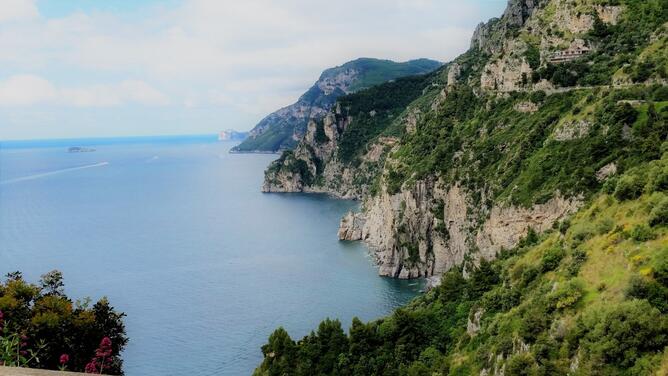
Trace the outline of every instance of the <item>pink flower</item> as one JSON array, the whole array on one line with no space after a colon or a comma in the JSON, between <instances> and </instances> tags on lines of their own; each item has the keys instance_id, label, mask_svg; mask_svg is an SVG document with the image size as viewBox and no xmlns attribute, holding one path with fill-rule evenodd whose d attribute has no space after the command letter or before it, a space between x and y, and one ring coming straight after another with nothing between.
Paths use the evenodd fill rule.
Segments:
<instances>
[{"instance_id":1,"label":"pink flower","mask_svg":"<svg viewBox=\"0 0 668 376\"><path fill-rule=\"evenodd\" d=\"M65 365L69 360L69 356L67 354L63 354L60 356L60 360L59 360L61 365Z\"/></svg>"},{"instance_id":2,"label":"pink flower","mask_svg":"<svg viewBox=\"0 0 668 376\"><path fill-rule=\"evenodd\" d=\"M112 355L112 349L111 347L112 343L109 337L104 337L101 341L99 347L96 351L96 357L100 358L104 358L109 357Z\"/></svg>"},{"instance_id":3,"label":"pink flower","mask_svg":"<svg viewBox=\"0 0 668 376\"><path fill-rule=\"evenodd\" d=\"M98 373L97 370L96 360L94 359L92 359L85 367L85 373Z\"/></svg>"}]
</instances>

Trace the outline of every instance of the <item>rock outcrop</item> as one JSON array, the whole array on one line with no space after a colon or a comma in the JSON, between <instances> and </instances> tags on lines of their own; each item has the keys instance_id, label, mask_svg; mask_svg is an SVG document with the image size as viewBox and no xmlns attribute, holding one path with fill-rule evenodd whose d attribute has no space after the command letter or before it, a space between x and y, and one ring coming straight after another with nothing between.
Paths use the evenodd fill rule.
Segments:
<instances>
[{"instance_id":1,"label":"rock outcrop","mask_svg":"<svg viewBox=\"0 0 668 376\"><path fill-rule=\"evenodd\" d=\"M585 120L578 120L564 123L558 127L555 131L553 136L556 141L568 141L582 138L588 135L592 125L589 121Z\"/></svg>"},{"instance_id":2,"label":"rock outcrop","mask_svg":"<svg viewBox=\"0 0 668 376\"><path fill-rule=\"evenodd\" d=\"M339 240L352 241L358 241L363 239L363 232L365 221L364 217L358 213L349 212L341 221L341 224L338 232L338 236Z\"/></svg>"},{"instance_id":3,"label":"rock outcrop","mask_svg":"<svg viewBox=\"0 0 668 376\"><path fill-rule=\"evenodd\" d=\"M341 115L340 107L320 121L312 120L303 139L293 151L285 153L280 159L272 163L266 171L262 191L266 193L271 192L286 192L325 193L339 198L360 200L368 190L370 182L376 170L389 149L396 143L396 138L382 137L369 146L367 153L362 156L360 165L355 167L343 163L336 158L337 144L338 140L352 119ZM369 183L361 184L366 179Z\"/></svg>"}]
</instances>

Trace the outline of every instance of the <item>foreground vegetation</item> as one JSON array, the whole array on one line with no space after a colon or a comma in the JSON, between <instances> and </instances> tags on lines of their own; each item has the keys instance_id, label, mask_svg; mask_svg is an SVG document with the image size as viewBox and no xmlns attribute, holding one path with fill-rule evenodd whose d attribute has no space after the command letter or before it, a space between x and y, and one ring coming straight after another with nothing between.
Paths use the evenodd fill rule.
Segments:
<instances>
[{"instance_id":1,"label":"foreground vegetation","mask_svg":"<svg viewBox=\"0 0 668 376\"><path fill-rule=\"evenodd\" d=\"M19 272L9 273L4 283L0 283L0 365L74 371L122 375L122 359L118 356L128 342L122 320L125 315L116 311L104 297L94 304L88 299L73 301L65 295L62 274L56 270L43 275L38 285L27 283Z\"/></svg>"}]
</instances>

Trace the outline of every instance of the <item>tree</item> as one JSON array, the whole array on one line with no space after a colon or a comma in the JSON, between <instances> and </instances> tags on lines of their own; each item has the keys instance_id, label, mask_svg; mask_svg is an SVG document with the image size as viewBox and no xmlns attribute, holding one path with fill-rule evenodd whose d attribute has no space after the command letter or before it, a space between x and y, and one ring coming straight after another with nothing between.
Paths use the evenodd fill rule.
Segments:
<instances>
[{"instance_id":1,"label":"tree","mask_svg":"<svg viewBox=\"0 0 668 376\"><path fill-rule=\"evenodd\" d=\"M267 345L262 346L262 350L264 357L264 361L258 370L264 374L275 376L290 374L295 369L297 348L294 342L284 328L280 327L270 335Z\"/></svg>"},{"instance_id":2,"label":"tree","mask_svg":"<svg viewBox=\"0 0 668 376\"><path fill-rule=\"evenodd\" d=\"M663 351L668 342L668 319L645 300L632 300L617 305L591 308L577 321L577 328L579 343L585 354L585 358L595 364L602 364L625 368L631 367L642 353Z\"/></svg>"},{"instance_id":3,"label":"tree","mask_svg":"<svg viewBox=\"0 0 668 376\"><path fill-rule=\"evenodd\" d=\"M64 296L64 289L63 276L62 272L57 270L53 270L41 276L40 285L43 291L43 295L47 295Z\"/></svg>"}]
</instances>

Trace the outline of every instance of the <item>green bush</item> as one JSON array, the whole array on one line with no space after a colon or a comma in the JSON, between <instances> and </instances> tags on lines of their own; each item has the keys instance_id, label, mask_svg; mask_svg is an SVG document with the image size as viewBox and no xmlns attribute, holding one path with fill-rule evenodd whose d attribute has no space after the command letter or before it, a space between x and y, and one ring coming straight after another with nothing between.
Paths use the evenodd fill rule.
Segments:
<instances>
[{"instance_id":1,"label":"green bush","mask_svg":"<svg viewBox=\"0 0 668 376\"><path fill-rule=\"evenodd\" d=\"M616 305L597 307L593 307L585 312L577 321L574 336L571 341L576 349L579 345L584 353L584 360L607 367L613 366L625 368L632 367L641 354L663 351L668 342L668 319L646 301L642 300L633 300ZM610 371L600 370L604 374L609 374Z\"/></svg>"},{"instance_id":2,"label":"green bush","mask_svg":"<svg viewBox=\"0 0 668 376\"><path fill-rule=\"evenodd\" d=\"M591 223L583 223L576 226L572 227L571 234L572 238L574 241L575 245L577 245L588 240L593 237L596 233L596 231Z\"/></svg>"},{"instance_id":3,"label":"green bush","mask_svg":"<svg viewBox=\"0 0 668 376\"><path fill-rule=\"evenodd\" d=\"M575 280L571 280L557 287L557 289L550 294L549 297L552 307L559 310L566 309L571 307L578 303L584 294L583 284L579 281Z\"/></svg>"},{"instance_id":4,"label":"green bush","mask_svg":"<svg viewBox=\"0 0 668 376\"><path fill-rule=\"evenodd\" d=\"M600 235L606 234L613 230L615 225L615 221L610 218L604 218L604 219L597 223L596 228L597 234Z\"/></svg>"},{"instance_id":5,"label":"green bush","mask_svg":"<svg viewBox=\"0 0 668 376\"><path fill-rule=\"evenodd\" d=\"M656 280L664 286L668 287L668 255L665 251L657 255L653 263L653 271L654 269L653 275Z\"/></svg>"},{"instance_id":6,"label":"green bush","mask_svg":"<svg viewBox=\"0 0 668 376\"><path fill-rule=\"evenodd\" d=\"M532 44L529 44L525 53L525 57L530 67L534 70L539 68L540 66L540 51L538 47Z\"/></svg>"},{"instance_id":7,"label":"green bush","mask_svg":"<svg viewBox=\"0 0 668 376\"><path fill-rule=\"evenodd\" d=\"M565 257L565 252L563 248L559 246L556 246L545 251L541 260L540 268L543 273L557 269L561 261Z\"/></svg>"},{"instance_id":8,"label":"green bush","mask_svg":"<svg viewBox=\"0 0 668 376\"><path fill-rule=\"evenodd\" d=\"M668 224L668 198L664 198L651 210L649 218L649 222L650 226L655 226L664 225Z\"/></svg>"},{"instance_id":9,"label":"green bush","mask_svg":"<svg viewBox=\"0 0 668 376\"><path fill-rule=\"evenodd\" d=\"M668 313L668 288L659 283L655 280L653 280L636 275L632 277L625 291L626 297L630 299L646 299L650 304L658 309L663 313Z\"/></svg>"},{"instance_id":10,"label":"green bush","mask_svg":"<svg viewBox=\"0 0 668 376\"><path fill-rule=\"evenodd\" d=\"M536 369L536 364L530 353L522 353L511 356L506 364L506 375L511 376L528 376L535 375Z\"/></svg>"},{"instance_id":11,"label":"green bush","mask_svg":"<svg viewBox=\"0 0 668 376\"><path fill-rule=\"evenodd\" d=\"M517 333L527 342L532 343L545 331L550 327L550 322L551 318L543 301L541 301L525 309L521 316L522 324Z\"/></svg>"},{"instance_id":12,"label":"green bush","mask_svg":"<svg viewBox=\"0 0 668 376\"><path fill-rule=\"evenodd\" d=\"M317 121L316 126L316 131L314 135L314 140L319 144L323 144L330 141L329 137L326 134L324 127L324 122L322 121Z\"/></svg>"},{"instance_id":13,"label":"green bush","mask_svg":"<svg viewBox=\"0 0 668 376\"><path fill-rule=\"evenodd\" d=\"M654 239L656 235L651 228L644 224L640 224L635 226L631 229L630 236L634 241L643 242L648 241Z\"/></svg>"},{"instance_id":14,"label":"green bush","mask_svg":"<svg viewBox=\"0 0 668 376\"><path fill-rule=\"evenodd\" d=\"M660 169L654 177L653 175L652 184L652 191L664 191L668 190L668 167L663 167L665 168Z\"/></svg>"},{"instance_id":15,"label":"green bush","mask_svg":"<svg viewBox=\"0 0 668 376\"><path fill-rule=\"evenodd\" d=\"M624 175L617 181L617 185L614 194L617 199L622 200L629 200L637 198L642 194L644 186L644 182L639 176L635 175Z\"/></svg>"},{"instance_id":16,"label":"green bush","mask_svg":"<svg viewBox=\"0 0 668 376\"><path fill-rule=\"evenodd\" d=\"M566 267L567 271L570 276L577 276L582 266L587 260L587 255L585 251L578 249L573 251L571 256L570 261Z\"/></svg>"}]
</instances>

